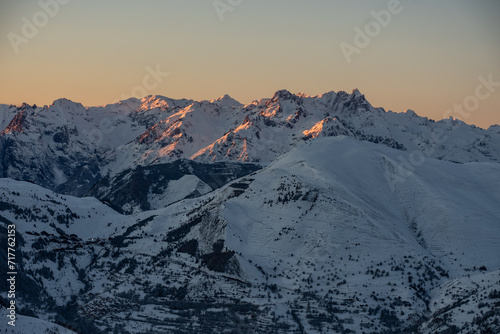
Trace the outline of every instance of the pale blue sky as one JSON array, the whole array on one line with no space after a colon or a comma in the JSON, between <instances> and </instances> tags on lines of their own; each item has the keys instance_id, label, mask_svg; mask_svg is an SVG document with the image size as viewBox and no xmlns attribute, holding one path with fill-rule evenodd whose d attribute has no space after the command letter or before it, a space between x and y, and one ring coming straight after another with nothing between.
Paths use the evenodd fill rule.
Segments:
<instances>
[{"instance_id":1,"label":"pale blue sky","mask_svg":"<svg viewBox=\"0 0 500 334\"><path fill-rule=\"evenodd\" d=\"M0 5L0 103L18 104L24 101L41 105L51 103L55 98L66 97L87 105L106 104L141 90L148 66L170 73L146 93L158 94L176 98L211 99L227 93L244 103L263 97L270 97L278 88L315 95L330 91L360 89L374 105L397 111L412 109L421 115L440 120L448 108L474 94L479 82L477 77L492 75L493 80L500 82L500 1L490 0L468 1L464 0L420 1L401 0L401 13L392 16L390 24L383 28L359 54L352 54L352 63L347 63L340 47L341 42L353 44L356 26L362 29L374 19L369 12L387 9L391 1L261 0L245 0L231 11L225 12L221 21L211 0L166 0L122 1L72 0L60 7L57 14L31 38L19 45L17 54L7 36L10 32L22 37L23 16L33 23L33 16L43 10L37 1L20 0L2 1ZM500 86L472 111L465 121L485 127L493 123L500 123ZM45 3L57 0L41 0Z\"/></svg>"}]
</instances>

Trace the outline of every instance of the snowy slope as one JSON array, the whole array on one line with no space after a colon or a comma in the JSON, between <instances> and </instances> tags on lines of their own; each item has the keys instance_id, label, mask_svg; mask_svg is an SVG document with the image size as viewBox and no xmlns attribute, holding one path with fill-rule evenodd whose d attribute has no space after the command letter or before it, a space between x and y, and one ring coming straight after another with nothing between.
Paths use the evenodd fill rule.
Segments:
<instances>
[{"instance_id":1,"label":"snowy slope","mask_svg":"<svg viewBox=\"0 0 500 334\"><path fill-rule=\"evenodd\" d=\"M243 252L255 252L254 256L263 256L277 251L274 247L280 250L277 256L283 259L289 251L300 249L316 258L337 250L325 248L326 245L337 244L369 243L368 249L381 249L398 245L410 252L424 252L448 262L451 267L458 254L468 253L460 262L464 269L483 266L497 269L500 265L500 259L490 255L500 253L500 190L500 165L492 163L475 163L460 165L429 159L412 174L403 180L394 181L398 152L373 144L362 144L346 137L323 139L301 147L282 157L261 173L245 192L250 198L241 196L224 204L228 221L235 222L234 231L239 231L232 240L236 243L231 247ZM298 233L305 241L295 239L291 236L284 238L278 245L268 240L274 235L287 228L301 229L304 233ZM273 189L269 197L262 198L259 187ZM244 238L253 241L238 248L238 240ZM333 241L329 231L337 231L339 240ZM307 201L312 196L316 201Z\"/></svg>"},{"instance_id":2,"label":"snowy slope","mask_svg":"<svg viewBox=\"0 0 500 334\"><path fill-rule=\"evenodd\" d=\"M500 164L488 162L459 164L428 158L411 171L401 172L401 161L409 161L411 153L338 135L304 142L268 166L202 196L183 200L165 207L128 216L120 215L95 199L58 195L32 184L1 179L2 220L15 221L25 241L23 248L24 272L44 294L32 302L39 305L39 317L48 319L50 312L61 312L49 305L71 305L78 308L76 324L85 318L98 328L85 332L174 333L230 333L236 328L243 333L352 333L371 332L465 333L498 332L500 276L500 204Z\"/></svg>"}]
</instances>

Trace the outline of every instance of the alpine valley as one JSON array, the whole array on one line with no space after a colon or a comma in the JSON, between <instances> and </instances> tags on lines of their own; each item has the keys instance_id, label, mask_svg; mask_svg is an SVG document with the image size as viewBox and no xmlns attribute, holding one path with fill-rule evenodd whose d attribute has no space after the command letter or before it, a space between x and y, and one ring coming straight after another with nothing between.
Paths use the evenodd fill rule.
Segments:
<instances>
[{"instance_id":1,"label":"alpine valley","mask_svg":"<svg viewBox=\"0 0 500 334\"><path fill-rule=\"evenodd\" d=\"M483 129L452 118L435 121L412 112L396 113L372 106L358 90L311 96L281 90L272 97L243 105L227 95L212 101L175 100L161 96L133 98L105 106L87 107L63 98L45 107L0 105L0 247L2 287L7 281L8 226L15 225L15 285L16 327L7 324L11 298L3 287L0 296L0 333L183 333L389 333L492 334L500 332L500 125Z\"/></svg>"}]
</instances>

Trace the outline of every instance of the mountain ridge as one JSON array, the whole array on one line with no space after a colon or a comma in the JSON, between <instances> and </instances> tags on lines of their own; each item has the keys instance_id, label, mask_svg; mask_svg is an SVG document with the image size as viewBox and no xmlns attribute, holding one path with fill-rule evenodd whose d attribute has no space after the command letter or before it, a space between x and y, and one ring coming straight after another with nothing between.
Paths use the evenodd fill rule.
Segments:
<instances>
[{"instance_id":1,"label":"mountain ridge","mask_svg":"<svg viewBox=\"0 0 500 334\"><path fill-rule=\"evenodd\" d=\"M293 94L287 90L277 91L272 98L259 100L243 105L227 95L213 100L196 101L185 99L174 99L156 95L139 99L133 98L101 107L87 107L67 99L57 99L51 106L35 107L23 103L20 107L0 105L0 153L2 163L0 176L32 181L51 189L71 189L70 184L86 184L87 191L104 176L114 177L125 170L141 166L170 163L178 159L186 159L206 163L230 161L255 163L267 165L304 141L315 140L320 137L344 135L414 153L419 158L436 158L460 163L474 161L500 161L500 132L497 125L487 130L449 119L436 122L409 110L404 113L396 113L372 106L356 88L351 94L341 91L312 96L303 93Z\"/></svg>"}]
</instances>

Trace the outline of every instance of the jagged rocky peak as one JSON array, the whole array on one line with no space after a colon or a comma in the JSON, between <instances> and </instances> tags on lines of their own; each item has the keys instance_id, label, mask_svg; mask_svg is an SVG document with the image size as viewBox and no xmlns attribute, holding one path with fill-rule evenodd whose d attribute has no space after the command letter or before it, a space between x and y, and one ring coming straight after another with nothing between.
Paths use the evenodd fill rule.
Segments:
<instances>
[{"instance_id":1,"label":"jagged rocky peak","mask_svg":"<svg viewBox=\"0 0 500 334\"><path fill-rule=\"evenodd\" d=\"M340 108L339 112L347 111L351 111L358 108L372 108L371 104L366 100L365 95L360 92L356 87L351 93L342 90L337 92L333 91L330 91L314 97L323 103L326 107L335 109Z\"/></svg>"},{"instance_id":2,"label":"jagged rocky peak","mask_svg":"<svg viewBox=\"0 0 500 334\"><path fill-rule=\"evenodd\" d=\"M411 117L419 117L413 110L409 109L408 108L405 112L405 114Z\"/></svg>"},{"instance_id":3,"label":"jagged rocky peak","mask_svg":"<svg viewBox=\"0 0 500 334\"><path fill-rule=\"evenodd\" d=\"M326 92L320 95L314 97L321 98L328 98L335 97L337 94L337 92L333 91L330 91Z\"/></svg>"},{"instance_id":4,"label":"jagged rocky peak","mask_svg":"<svg viewBox=\"0 0 500 334\"><path fill-rule=\"evenodd\" d=\"M353 95L357 97L361 96L364 97L364 93L363 95L359 90L360 89L354 88L351 93L351 95Z\"/></svg>"},{"instance_id":5,"label":"jagged rocky peak","mask_svg":"<svg viewBox=\"0 0 500 334\"><path fill-rule=\"evenodd\" d=\"M335 104L341 104L337 107L341 108L341 113L349 113L361 111L374 111L379 109L374 108L367 100L364 95L358 89L354 89L351 94L344 91L338 91L336 98L331 101Z\"/></svg>"},{"instance_id":6,"label":"jagged rocky peak","mask_svg":"<svg viewBox=\"0 0 500 334\"><path fill-rule=\"evenodd\" d=\"M492 125L486 130L488 131L492 131L498 133L500 133L500 125L496 124Z\"/></svg>"},{"instance_id":7,"label":"jagged rocky peak","mask_svg":"<svg viewBox=\"0 0 500 334\"><path fill-rule=\"evenodd\" d=\"M358 102L359 103L368 103L368 102L365 97L365 95L360 92L356 87L351 93L350 96L350 100L354 100Z\"/></svg>"},{"instance_id":8,"label":"jagged rocky peak","mask_svg":"<svg viewBox=\"0 0 500 334\"><path fill-rule=\"evenodd\" d=\"M46 109L55 113L59 119L54 121L55 123L59 123L64 120L71 120L75 117L80 117L87 114L88 110L83 104L65 98L61 98L54 101L54 102ZM52 118L46 113L44 113L45 117Z\"/></svg>"},{"instance_id":9,"label":"jagged rocky peak","mask_svg":"<svg viewBox=\"0 0 500 334\"><path fill-rule=\"evenodd\" d=\"M66 98L60 98L55 100L54 100L51 106L58 106L62 108L77 107L79 107L84 108L84 107L81 103L77 102L75 102Z\"/></svg>"},{"instance_id":10,"label":"jagged rocky peak","mask_svg":"<svg viewBox=\"0 0 500 334\"><path fill-rule=\"evenodd\" d=\"M193 100L183 99L174 99L159 95L150 95L141 99L140 102L141 104L140 109L144 111L155 109L165 110L174 108L178 107L183 108L194 102Z\"/></svg>"},{"instance_id":11,"label":"jagged rocky peak","mask_svg":"<svg viewBox=\"0 0 500 334\"><path fill-rule=\"evenodd\" d=\"M209 101L222 107L227 107L238 108L244 106L241 103L227 94L224 95L214 100Z\"/></svg>"},{"instance_id":12,"label":"jagged rocky peak","mask_svg":"<svg viewBox=\"0 0 500 334\"><path fill-rule=\"evenodd\" d=\"M289 91L285 89L281 89L283 90L278 90L273 96L271 100L271 101L286 100L290 100L297 96L293 94Z\"/></svg>"},{"instance_id":13,"label":"jagged rocky peak","mask_svg":"<svg viewBox=\"0 0 500 334\"><path fill-rule=\"evenodd\" d=\"M24 102L18 107L18 111L19 110L23 111L27 109L29 110L32 109L36 109L37 107L35 103L33 106L32 106L25 102Z\"/></svg>"},{"instance_id":14,"label":"jagged rocky peak","mask_svg":"<svg viewBox=\"0 0 500 334\"><path fill-rule=\"evenodd\" d=\"M27 109L32 108L24 103L23 104L20 109L20 110L14 117L6 128L1 131L0 135L5 135L11 133L16 133L23 132L23 128L25 127L25 123L27 111Z\"/></svg>"},{"instance_id":15,"label":"jagged rocky peak","mask_svg":"<svg viewBox=\"0 0 500 334\"><path fill-rule=\"evenodd\" d=\"M301 98L311 98L312 96L303 92L300 92L295 95Z\"/></svg>"},{"instance_id":16,"label":"jagged rocky peak","mask_svg":"<svg viewBox=\"0 0 500 334\"><path fill-rule=\"evenodd\" d=\"M0 135L4 135L10 133L21 133L25 130L29 130L30 126L30 119L32 120L31 116L39 109L35 104L32 106L27 103L23 103L19 106L15 106L12 110L12 119L9 121L6 120L9 118L3 119L8 113L0 115L0 124L2 120L6 126L1 132Z\"/></svg>"}]
</instances>

